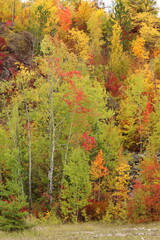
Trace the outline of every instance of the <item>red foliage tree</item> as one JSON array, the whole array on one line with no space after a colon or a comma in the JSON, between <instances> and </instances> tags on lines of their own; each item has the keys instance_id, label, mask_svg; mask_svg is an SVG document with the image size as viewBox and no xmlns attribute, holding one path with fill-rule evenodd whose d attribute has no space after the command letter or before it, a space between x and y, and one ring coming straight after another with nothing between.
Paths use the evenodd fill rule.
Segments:
<instances>
[{"instance_id":1,"label":"red foliage tree","mask_svg":"<svg viewBox=\"0 0 160 240\"><path fill-rule=\"evenodd\" d=\"M87 132L84 132L82 136L82 147L83 147L85 151L89 151L94 148L96 147L96 142L93 136L89 136Z\"/></svg>"},{"instance_id":2,"label":"red foliage tree","mask_svg":"<svg viewBox=\"0 0 160 240\"><path fill-rule=\"evenodd\" d=\"M112 72L110 72L109 75L108 79L106 83L106 88L112 95L112 96L116 97L116 96L120 95L120 89L121 85L122 84L118 83L118 79L116 75Z\"/></svg>"},{"instance_id":3,"label":"red foliage tree","mask_svg":"<svg viewBox=\"0 0 160 240\"><path fill-rule=\"evenodd\" d=\"M70 7L66 7L60 6L59 9L58 14L59 18L59 22L61 27L64 31L68 31L69 30L72 23L71 16L71 12L69 8Z\"/></svg>"},{"instance_id":4,"label":"red foliage tree","mask_svg":"<svg viewBox=\"0 0 160 240\"><path fill-rule=\"evenodd\" d=\"M128 210L129 218L134 222L142 222L159 221L160 219L160 163L158 163L157 159L155 159L149 162L143 162L141 168L139 180L136 180L134 185L133 194L133 195L130 200L128 206Z\"/></svg>"},{"instance_id":5,"label":"red foliage tree","mask_svg":"<svg viewBox=\"0 0 160 240\"><path fill-rule=\"evenodd\" d=\"M143 110L143 114L144 118L143 116L143 121L144 123L148 123L150 115L153 111L154 109L153 110L153 105L151 101L148 101L146 105L146 107L144 111Z\"/></svg>"}]
</instances>

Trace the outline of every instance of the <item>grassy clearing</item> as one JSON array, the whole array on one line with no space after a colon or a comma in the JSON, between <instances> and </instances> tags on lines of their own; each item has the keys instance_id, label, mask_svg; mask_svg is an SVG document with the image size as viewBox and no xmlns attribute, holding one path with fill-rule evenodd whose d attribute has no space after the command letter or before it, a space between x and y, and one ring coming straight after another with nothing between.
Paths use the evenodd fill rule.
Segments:
<instances>
[{"instance_id":1,"label":"grassy clearing","mask_svg":"<svg viewBox=\"0 0 160 240\"><path fill-rule=\"evenodd\" d=\"M47 224L39 225L23 232L15 233L8 233L0 232L0 240L74 240L90 240L95 239L100 240L118 240L122 239L129 240L156 240L160 239L160 223L145 224L133 225L116 225L114 224L110 225L99 223L84 223L80 224L63 224L57 225Z\"/></svg>"}]
</instances>

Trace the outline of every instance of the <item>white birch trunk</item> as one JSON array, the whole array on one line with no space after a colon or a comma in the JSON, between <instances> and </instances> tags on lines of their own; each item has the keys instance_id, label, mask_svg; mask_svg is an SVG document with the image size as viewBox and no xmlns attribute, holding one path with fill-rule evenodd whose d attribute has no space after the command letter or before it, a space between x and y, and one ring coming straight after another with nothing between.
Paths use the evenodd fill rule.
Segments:
<instances>
[{"instance_id":1,"label":"white birch trunk","mask_svg":"<svg viewBox=\"0 0 160 240\"><path fill-rule=\"evenodd\" d=\"M51 118L50 127L50 136L51 146L51 150L50 161L48 174L49 184L49 190L50 200L50 204L52 203L53 199L53 178L54 166L55 150L55 135L56 137L55 131L56 131L54 115L54 98L53 94L54 96L53 86L53 82L52 80L51 86L51 90L50 101L51 107L50 111L51 109L50 120Z\"/></svg>"},{"instance_id":2,"label":"white birch trunk","mask_svg":"<svg viewBox=\"0 0 160 240\"><path fill-rule=\"evenodd\" d=\"M28 105L29 104L25 103L26 107L27 124L27 132L28 142L28 146L29 162L28 176L29 186L29 203L31 209L32 207L32 155L31 140L30 122L30 118L29 113Z\"/></svg>"},{"instance_id":3,"label":"white birch trunk","mask_svg":"<svg viewBox=\"0 0 160 240\"><path fill-rule=\"evenodd\" d=\"M51 153L50 166L48 174L49 182L49 188L50 200L50 204L53 200L53 177L54 165L54 161L55 145L55 128L53 125L52 134L52 140Z\"/></svg>"}]
</instances>

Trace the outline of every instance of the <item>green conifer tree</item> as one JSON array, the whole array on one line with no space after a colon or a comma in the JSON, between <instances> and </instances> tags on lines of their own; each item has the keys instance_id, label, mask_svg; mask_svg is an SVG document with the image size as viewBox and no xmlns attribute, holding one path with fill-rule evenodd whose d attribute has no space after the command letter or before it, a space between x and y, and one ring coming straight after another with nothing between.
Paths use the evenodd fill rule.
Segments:
<instances>
[{"instance_id":1,"label":"green conifer tree","mask_svg":"<svg viewBox=\"0 0 160 240\"><path fill-rule=\"evenodd\" d=\"M5 155L6 155L7 160L8 164L5 164L9 166L7 167L6 165L8 171L10 171L10 175L6 178L4 183L2 184L0 189L1 193L0 200L0 229L6 231L14 231L26 229L27 225L25 221L25 217L27 214L27 205L26 198L22 190L22 186L21 181L19 178L19 174L18 173L20 170L20 166L16 159L16 154L17 154L12 148L12 152L8 150Z\"/></svg>"}]
</instances>

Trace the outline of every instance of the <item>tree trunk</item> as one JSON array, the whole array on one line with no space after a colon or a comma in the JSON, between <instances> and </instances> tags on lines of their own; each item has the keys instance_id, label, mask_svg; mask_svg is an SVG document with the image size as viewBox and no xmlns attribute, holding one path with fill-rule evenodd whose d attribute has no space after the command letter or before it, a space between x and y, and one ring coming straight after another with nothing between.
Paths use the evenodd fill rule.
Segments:
<instances>
[{"instance_id":1,"label":"tree trunk","mask_svg":"<svg viewBox=\"0 0 160 240\"><path fill-rule=\"evenodd\" d=\"M14 0L12 7L12 24L14 25L15 12L16 8L16 0Z\"/></svg>"},{"instance_id":2,"label":"tree trunk","mask_svg":"<svg viewBox=\"0 0 160 240\"><path fill-rule=\"evenodd\" d=\"M27 130L28 142L28 146L29 162L29 170L28 175L29 173L28 177L29 183L29 205L31 210L32 206L32 157L31 142L31 138L30 123L30 119L28 105L29 104L25 103L26 107L27 124Z\"/></svg>"},{"instance_id":3,"label":"tree trunk","mask_svg":"<svg viewBox=\"0 0 160 240\"><path fill-rule=\"evenodd\" d=\"M50 135L51 147L50 164L48 173L49 185L50 204L52 203L53 199L53 178L54 166L55 150L55 135L56 137L55 131L56 131L54 115L54 84L52 79L51 85L50 100L51 111L50 116Z\"/></svg>"},{"instance_id":4,"label":"tree trunk","mask_svg":"<svg viewBox=\"0 0 160 240\"><path fill-rule=\"evenodd\" d=\"M54 122L51 124L53 124L52 127L52 140L51 153L50 166L48 174L49 182L49 191L50 199L50 203L52 203L53 199L53 177L54 165L54 161L55 145L55 129Z\"/></svg>"}]
</instances>

